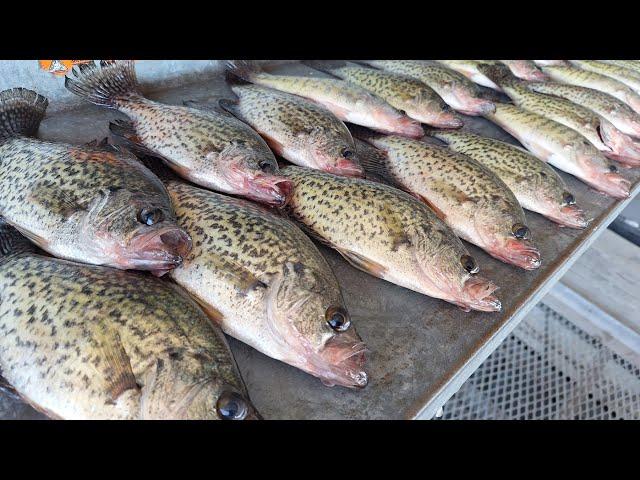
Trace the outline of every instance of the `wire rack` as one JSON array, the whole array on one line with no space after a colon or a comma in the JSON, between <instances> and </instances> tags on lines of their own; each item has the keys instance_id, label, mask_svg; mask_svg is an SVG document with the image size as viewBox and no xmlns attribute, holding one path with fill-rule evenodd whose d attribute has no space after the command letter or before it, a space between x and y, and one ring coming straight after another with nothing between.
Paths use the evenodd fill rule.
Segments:
<instances>
[{"instance_id":1,"label":"wire rack","mask_svg":"<svg viewBox=\"0 0 640 480\"><path fill-rule=\"evenodd\" d=\"M588 335L565 318L542 303L536 307L492 355L482 365L444 406L441 419L640 419L640 369L621 358L595 338Z\"/></svg>"}]
</instances>

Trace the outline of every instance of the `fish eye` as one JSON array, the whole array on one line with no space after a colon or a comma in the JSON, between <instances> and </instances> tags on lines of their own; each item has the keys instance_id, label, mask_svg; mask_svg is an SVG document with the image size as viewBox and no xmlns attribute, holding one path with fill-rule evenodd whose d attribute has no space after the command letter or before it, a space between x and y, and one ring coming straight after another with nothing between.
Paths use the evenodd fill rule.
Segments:
<instances>
[{"instance_id":1,"label":"fish eye","mask_svg":"<svg viewBox=\"0 0 640 480\"><path fill-rule=\"evenodd\" d=\"M512 232L515 237L519 239L529 239L530 235L530 231L528 227L522 224L516 223L518 224L514 224L512 228Z\"/></svg>"},{"instance_id":2,"label":"fish eye","mask_svg":"<svg viewBox=\"0 0 640 480\"><path fill-rule=\"evenodd\" d=\"M260 160L258 163L258 167L264 172L268 173L272 173L276 171L276 168L273 162L269 160Z\"/></svg>"},{"instance_id":3,"label":"fish eye","mask_svg":"<svg viewBox=\"0 0 640 480\"><path fill-rule=\"evenodd\" d=\"M399 113L402 115L406 115L408 113L405 110L401 109L399 109Z\"/></svg>"},{"instance_id":4,"label":"fish eye","mask_svg":"<svg viewBox=\"0 0 640 480\"><path fill-rule=\"evenodd\" d=\"M349 158L353 157L354 153L353 151L347 148L343 150L342 150L341 154L343 158L349 159Z\"/></svg>"},{"instance_id":5,"label":"fish eye","mask_svg":"<svg viewBox=\"0 0 640 480\"><path fill-rule=\"evenodd\" d=\"M466 254L462 256L460 260L465 270L471 274L475 274L479 272L479 267L476 262L474 258L471 256Z\"/></svg>"},{"instance_id":6,"label":"fish eye","mask_svg":"<svg viewBox=\"0 0 640 480\"><path fill-rule=\"evenodd\" d=\"M614 165L612 164L608 166L609 170L609 171L613 173L618 172L618 168Z\"/></svg>"},{"instance_id":7,"label":"fish eye","mask_svg":"<svg viewBox=\"0 0 640 480\"><path fill-rule=\"evenodd\" d=\"M150 209L144 208L138 214L138 222L148 225L146 226L151 226L157 223L162 221L164 218L164 214L160 208L154 208Z\"/></svg>"},{"instance_id":8,"label":"fish eye","mask_svg":"<svg viewBox=\"0 0 640 480\"><path fill-rule=\"evenodd\" d=\"M225 391L220 396L216 404L217 413L220 419L225 420L243 420L248 414L249 410L246 400L239 394L232 391Z\"/></svg>"},{"instance_id":9,"label":"fish eye","mask_svg":"<svg viewBox=\"0 0 640 480\"><path fill-rule=\"evenodd\" d=\"M567 205L573 205L576 203L574 195L568 192L564 192L563 195L563 202Z\"/></svg>"},{"instance_id":10,"label":"fish eye","mask_svg":"<svg viewBox=\"0 0 640 480\"><path fill-rule=\"evenodd\" d=\"M325 314L326 321L333 330L339 332L343 332L349 329L351 323L350 318L348 312L344 309L340 307L329 307Z\"/></svg>"}]
</instances>

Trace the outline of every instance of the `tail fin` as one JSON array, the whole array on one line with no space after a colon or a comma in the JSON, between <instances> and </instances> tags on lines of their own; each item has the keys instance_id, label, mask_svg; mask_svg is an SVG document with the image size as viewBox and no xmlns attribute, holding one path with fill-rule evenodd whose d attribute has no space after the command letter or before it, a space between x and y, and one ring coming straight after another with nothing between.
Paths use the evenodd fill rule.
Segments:
<instances>
[{"instance_id":1,"label":"tail fin","mask_svg":"<svg viewBox=\"0 0 640 480\"><path fill-rule=\"evenodd\" d=\"M0 92L0 139L22 135L27 136L34 136L43 118L48 105L48 101L45 97L25 88L14 88Z\"/></svg>"},{"instance_id":2,"label":"tail fin","mask_svg":"<svg viewBox=\"0 0 640 480\"><path fill-rule=\"evenodd\" d=\"M140 96L133 60L125 61L101 61L99 65L92 63L76 65L73 70L74 79L68 74L65 79L65 87L73 93L95 104L112 108L117 108L118 100L132 96Z\"/></svg>"},{"instance_id":3,"label":"tail fin","mask_svg":"<svg viewBox=\"0 0 640 480\"><path fill-rule=\"evenodd\" d=\"M256 75L262 73L262 68L256 61L250 60L227 60L225 63L225 68L228 76L234 77L252 83Z\"/></svg>"}]
</instances>

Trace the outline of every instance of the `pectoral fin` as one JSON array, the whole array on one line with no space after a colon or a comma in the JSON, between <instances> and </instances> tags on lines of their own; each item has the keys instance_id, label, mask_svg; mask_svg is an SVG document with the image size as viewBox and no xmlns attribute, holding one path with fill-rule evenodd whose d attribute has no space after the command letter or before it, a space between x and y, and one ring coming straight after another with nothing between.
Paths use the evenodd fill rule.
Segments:
<instances>
[{"instance_id":1,"label":"pectoral fin","mask_svg":"<svg viewBox=\"0 0 640 480\"><path fill-rule=\"evenodd\" d=\"M336 249L352 266L376 277L380 278L384 278L387 268L357 253L347 250Z\"/></svg>"}]
</instances>

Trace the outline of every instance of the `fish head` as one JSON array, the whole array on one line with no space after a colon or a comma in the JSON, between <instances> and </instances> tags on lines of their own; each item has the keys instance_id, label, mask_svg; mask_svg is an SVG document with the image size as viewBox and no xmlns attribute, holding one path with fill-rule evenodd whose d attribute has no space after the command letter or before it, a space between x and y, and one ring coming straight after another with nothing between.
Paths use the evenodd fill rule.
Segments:
<instances>
[{"instance_id":1,"label":"fish head","mask_svg":"<svg viewBox=\"0 0 640 480\"><path fill-rule=\"evenodd\" d=\"M337 139L333 135L328 135L323 131L318 130L308 137L308 142L303 149L308 157L307 161L309 165L314 165L317 169L338 175L363 178L364 174L364 170L357 160L356 149L352 137Z\"/></svg>"},{"instance_id":2,"label":"fish head","mask_svg":"<svg viewBox=\"0 0 640 480\"><path fill-rule=\"evenodd\" d=\"M603 143L611 149L612 154L607 154L608 157L616 159L628 167L635 167L640 166L640 142L635 141L629 136L623 133L608 121L604 119L600 119L598 131Z\"/></svg>"},{"instance_id":3,"label":"fish head","mask_svg":"<svg viewBox=\"0 0 640 480\"><path fill-rule=\"evenodd\" d=\"M469 86L467 82L462 80L459 81L453 80L449 82L443 87L448 93L448 97L453 99L456 104L454 106L456 110L464 114L471 115L481 115L494 113L496 108L494 102L478 96L479 92L475 85Z\"/></svg>"},{"instance_id":4,"label":"fish head","mask_svg":"<svg viewBox=\"0 0 640 480\"><path fill-rule=\"evenodd\" d=\"M287 362L321 379L324 384L330 386L337 385L353 388L361 388L367 385L368 378L364 368L366 348L352 323L335 279L329 280L321 273L299 262L287 262L271 284L267 300L267 312L269 324L276 338L281 342L282 359Z\"/></svg>"},{"instance_id":5,"label":"fish head","mask_svg":"<svg viewBox=\"0 0 640 480\"><path fill-rule=\"evenodd\" d=\"M279 207L283 207L288 201L293 187L289 180L279 175L279 166L271 151L264 152L236 145L229 145L219 156L219 161L217 167L225 184L225 189L230 193L237 194L258 202Z\"/></svg>"},{"instance_id":6,"label":"fish head","mask_svg":"<svg viewBox=\"0 0 640 480\"><path fill-rule=\"evenodd\" d=\"M631 182L618 173L618 168L615 164L594 148L585 140L583 144L573 149L571 153L575 161L581 168L584 173L584 181L588 183L593 187L602 192L614 198L626 198L630 195Z\"/></svg>"},{"instance_id":7,"label":"fish head","mask_svg":"<svg viewBox=\"0 0 640 480\"><path fill-rule=\"evenodd\" d=\"M415 263L423 273L420 277L420 290L432 296L444 299L459 306L466 311L472 310L485 311L501 311L501 302L493 294L498 288L494 283L478 275L479 267L477 262L464 247L460 240L447 233L449 229L426 231L421 228L414 228L410 233L410 244L416 259Z\"/></svg>"},{"instance_id":8,"label":"fish head","mask_svg":"<svg viewBox=\"0 0 640 480\"><path fill-rule=\"evenodd\" d=\"M168 197L160 192L133 192L125 188L111 187L100 191L90 204L81 226L82 235L89 251L102 260L104 264L118 268L126 269L149 270L159 276L180 265L192 246L191 238L178 224Z\"/></svg>"},{"instance_id":9,"label":"fish head","mask_svg":"<svg viewBox=\"0 0 640 480\"><path fill-rule=\"evenodd\" d=\"M555 192L545 197L546 201L540 197L538 200L545 203L544 215L563 226L574 228L584 228L589 224L589 220L587 219L583 210L576 205L575 197L570 191L563 191L559 194Z\"/></svg>"},{"instance_id":10,"label":"fish head","mask_svg":"<svg viewBox=\"0 0 640 480\"><path fill-rule=\"evenodd\" d=\"M376 97L372 97L376 99L377 106L372 109L372 116L376 124L380 127L376 129L392 134L396 134L413 138L420 138L424 136L424 130L420 122L408 116L406 111L398 110Z\"/></svg>"},{"instance_id":11,"label":"fish head","mask_svg":"<svg viewBox=\"0 0 640 480\"><path fill-rule=\"evenodd\" d=\"M529 270L537 269L541 263L540 253L532 242L530 229L524 223L524 218L508 213L510 208L506 207L498 222L494 216L486 219L480 212L474 218L474 226L476 237L480 239L482 243L481 247L493 256L504 262ZM498 204L492 208L501 208Z\"/></svg>"},{"instance_id":12,"label":"fish head","mask_svg":"<svg viewBox=\"0 0 640 480\"><path fill-rule=\"evenodd\" d=\"M421 122L439 128L459 128L463 126L463 121L449 105L435 98L427 92L423 91L408 102L405 108L408 115L419 120Z\"/></svg>"}]
</instances>

